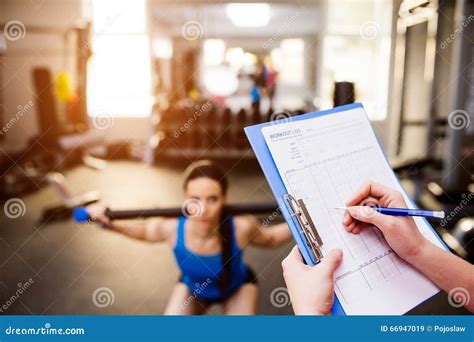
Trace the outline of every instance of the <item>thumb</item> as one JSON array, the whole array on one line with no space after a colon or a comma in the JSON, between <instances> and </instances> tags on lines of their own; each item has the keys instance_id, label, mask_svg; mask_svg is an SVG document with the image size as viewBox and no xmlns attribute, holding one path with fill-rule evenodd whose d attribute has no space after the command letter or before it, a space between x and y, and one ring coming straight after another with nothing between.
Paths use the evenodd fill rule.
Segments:
<instances>
[{"instance_id":1,"label":"thumb","mask_svg":"<svg viewBox=\"0 0 474 342\"><path fill-rule=\"evenodd\" d=\"M297 245L296 244L288 255L282 262L282 266L284 270L287 269L293 269L301 266L305 266L303 258L301 254Z\"/></svg>"},{"instance_id":2,"label":"thumb","mask_svg":"<svg viewBox=\"0 0 474 342\"><path fill-rule=\"evenodd\" d=\"M329 270L331 274L338 268L342 261L343 257L343 253L342 249L337 248L332 250L322 259L321 264L325 266Z\"/></svg>"},{"instance_id":3,"label":"thumb","mask_svg":"<svg viewBox=\"0 0 474 342\"><path fill-rule=\"evenodd\" d=\"M376 226L382 230L384 229L387 223L391 219L389 216L381 214L372 208L368 206L355 206L349 207L347 209L350 215L355 219L363 222L372 224Z\"/></svg>"}]
</instances>

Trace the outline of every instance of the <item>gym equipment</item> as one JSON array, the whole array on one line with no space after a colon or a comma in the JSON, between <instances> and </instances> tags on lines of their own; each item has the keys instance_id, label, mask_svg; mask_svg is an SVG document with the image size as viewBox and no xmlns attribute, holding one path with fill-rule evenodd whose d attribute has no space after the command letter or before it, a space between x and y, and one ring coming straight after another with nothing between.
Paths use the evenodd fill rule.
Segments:
<instances>
[{"instance_id":1,"label":"gym equipment","mask_svg":"<svg viewBox=\"0 0 474 342\"><path fill-rule=\"evenodd\" d=\"M472 246L474 239L474 218L470 218L464 218L458 221L456 225L450 230L443 228L439 229L439 232L443 240L444 240L451 250L453 250L456 254L474 264L474 249Z\"/></svg>"},{"instance_id":2,"label":"gym equipment","mask_svg":"<svg viewBox=\"0 0 474 342\"><path fill-rule=\"evenodd\" d=\"M246 110L242 108L237 114L235 122L236 124L236 129L235 127L236 133L236 147L241 150L248 148L249 148L249 144L244 132L243 127L247 126L247 124L249 120L249 116Z\"/></svg>"},{"instance_id":3,"label":"gym equipment","mask_svg":"<svg viewBox=\"0 0 474 342\"><path fill-rule=\"evenodd\" d=\"M233 114L230 108L225 107L222 112L220 121L218 137L218 141L221 146L226 149L230 149L232 146L233 137L232 124Z\"/></svg>"},{"instance_id":4,"label":"gym equipment","mask_svg":"<svg viewBox=\"0 0 474 342\"><path fill-rule=\"evenodd\" d=\"M57 172L41 173L36 167L28 166L24 168L18 166L14 168L4 177L2 177L2 191L0 194L2 198L10 198L13 196L20 196L26 192L35 190L41 185L45 183L49 184L61 198L61 205L47 208L43 210L40 220L38 224L42 225L43 223L65 219L70 217L72 212L73 208L90 204L98 201L100 197L98 192L92 191L79 195L74 194L67 185L63 174Z\"/></svg>"},{"instance_id":5,"label":"gym equipment","mask_svg":"<svg viewBox=\"0 0 474 342\"><path fill-rule=\"evenodd\" d=\"M399 114L396 155L402 158L408 150L413 157L421 156L426 162L413 167L407 163L407 168L398 175L407 175L416 182L418 207L436 207L446 212L448 219L440 223L433 222L446 244L461 257L473 259L474 245L469 243L465 236L472 236L471 230L465 231L466 224L474 217L474 202L467 200L474 189L474 157L472 153L474 146L474 135L472 110L474 102L474 93L469 85L474 81L474 68L472 64L474 50L469 42L474 38L474 27L468 25L453 39L449 37L465 20L474 10L474 2L461 0L456 2L441 2L436 6L440 8L421 20L408 20L410 16L416 17L416 9L409 9L399 13L403 20L398 20L396 54L400 51L403 62L395 66L394 74L402 77L395 78L391 101L395 105L391 107L392 113ZM436 54L431 58L433 44L436 48ZM433 75L432 79L423 75ZM413 144L414 137L419 139ZM465 77L457 77L460 73Z\"/></svg>"},{"instance_id":6,"label":"gym equipment","mask_svg":"<svg viewBox=\"0 0 474 342\"><path fill-rule=\"evenodd\" d=\"M470 42L474 39L474 28L469 24L455 39L449 46L451 57L449 65L441 64L446 60L437 54L436 58L438 69L448 69L453 80L449 93L450 99L445 107L446 113L435 112L437 103L432 103L432 111L436 116L432 115L432 120L447 116L448 125L445 125L445 133L444 146L448 152L443 154L442 158L444 167L440 179L439 184L443 189L447 196L459 200L459 195L474 186L474 157L471 153L474 149L474 115L473 111L474 105L474 91L471 85L474 80L474 67L472 63L474 56L474 51ZM464 1L455 7L454 20L447 23L449 32L465 21L474 11L474 3L470 1ZM433 93L436 97L445 90L443 80L437 78L437 87ZM449 4L440 3L440 6L449 6ZM466 75L461 78L455 76L460 74ZM474 207L469 215L474 215ZM441 21L446 18L439 17L440 25ZM437 37L439 41L443 37ZM428 136L432 136L431 131Z\"/></svg>"},{"instance_id":7,"label":"gym equipment","mask_svg":"<svg viewBox=\"0 0 474 342\"><path fill-rule=\"evenodd\" d=\"M100 197L99 193L95 191L88 192L81 195L74 195L73 193L66 184L64 176L60 173L56 172L52 172L47 174L44 178L60 196L62 200L62 205L57 206L44 209L39 224L41 225L47 222L52 222L69 218L74 208L84 206L99 201Z\"/></svg>"},{"instance_id":8,"label":"gym equipment","mask_svg":"<svg viewBox=\"0 0 474 342\"><path fill-rule=\"evenodd\" d=\"M88 147L100 145L104 142L101 135L89 130L88 116L86 110L86 74L87 62L91 54L90 47L90 23L81 26L70 28L65 31L53 28L35 27L27 27L27 31L31 33L52 33L64 35L65 46L71 46L71 40L75 42L74 49L66 48L63 62L65 70L73 62L75 67L71 77L77 81L71 85L69 81L69 72L63 71L59 74L55 89L54 77L50 69L46 67L35 67L32 71L32 76L35 106L31 105L35 109L39 131L36 137L31 137L24 150L12 158L11 154L4 152L6 158L0 158L0 168L3 169L0 192L2 196L27 192L38 188L51 172L62 171L67 168L78 165L85 165L95 168L100 168L96 158L91 158L87 153ZM14 160L15 164L9 163L9 159ZM67 59L72 56L72 61Z\"/></svg>"},{"instance_id":9,"label":"gym equipment","mask_svg":"<svg viewBox=\"0 0 474 342\"><path fill-rule=\"evenodd\" d=\"M432 170L430 182L436 181L445 194L438 198L442 202L447 198L454 202L467 188L474 170L473 158L469 156L474 146L474 132L468 122L473 120L471 109L474 98L474 94L468 86L474 78L474 68L471 64L474 53L469 43L474 35L474 29L468 25L450 44L446 44L446 39L474 9L474 3L467 1L460 1L457 7L454 2L439 2L439 11L434 11L422 21L398 20L399 34L397 49L403 52L404 61L395 73L404 76L396 82L394 95L400 93L400 98L395 98L393 102L400 103L397 149L397 155L403 154L407 137L416 135L425 137L418 142L420 153L427 154L429 158L438 160L438 169ZM436 56L430 63L429 55L432 39L436 39ZM424 75L433 74L433 81L427 80L417 72L425 69ZM413 11L407 11L402 17L416 16ZM456 77L461 73L466 76L462 78ZM437 13L447 13L450 15L438 15ZM445 86L450 83L449 92Z\"/></svg>"},{"instance_id":10,"label":"gym equipment","mask_svg":"<svg viewBox=\"0 0 474 342\"><path fill-rule=\"evenodd\" d=\"M151 152L153 156L151 159L156 160L158 156L162 157L183 158L187 160L199 158L208 158L221 160L246 159L255 160L253 153L247 153L251 151L242 128L253 122L261 122L261 115L242 109L235 115L231 109L212 100L203 99L196 101L186 99L171 104L165 109L155 104L153 116L159 118L152 121L154 133L150 135L154 140L159 135L159 143L149 143L149 151L154 146Z\"/></svg>"},{"instance_id":11,"label":"gym equipment","mask_svg":"<svg viewBox=\"0 0 474 342\"><path fill-rule=\"evenodd\" d=\"M207 158L219 160L255 160L255 156L251 151L250 146L243 130L245 126L273 120L278 118L271 109L263 113L257 108L241 109L235 114L230 108L212 99L201 98L197 100L189 97L165 104L156 102L153 108L152 120L150 120L151 130L148 146L146 162L151 164L159 157L179 158L189 160ZM294 111L282 110L282 118L307 113L301 108Z\"/></svg>"},{"instance_id":12,"label":"gym equipment","mask_svg":"<svg viewBox=\"0 0 474 342\"><path fill-rule=\"evenodd\" d=\"M258 108L256 108L252 111L251 120L252 125L258 124L261 123L261 114L259 106Z\"/></svg>"},{"instance_id":13,"label":"gym equipment","mask_svg":"<svg viewBox=\"0 0 474 342\"><path fill-rule=\"evenodd\" d=\"M355 88L354 83L350 82L344 82L335 82L334 89L334 93L333 97L334 107L340 106L352 103L354 103L355 99Z\"/></svg>"},{"instance_id":14,"label":"gym equipment","mask_svg":"<svg viewBox=\"0 0 474 342\"><path fill-rule=\"evenodd\" d=\"M173 208L157 208L147 209L125 210L112 210L107 207L104 214L113 220L118 219L125 219L145 217L175 217L183 215L183 208L179 207ZM250 204L240 204L228 205L228 207L233 214L251 213L255 214L276 212L279 213L280 211L276 203L252 203ZM73 210L73 218L76 223L84 223L91 219L85 207L78 207Z\"/></svg>"}]
</instances>

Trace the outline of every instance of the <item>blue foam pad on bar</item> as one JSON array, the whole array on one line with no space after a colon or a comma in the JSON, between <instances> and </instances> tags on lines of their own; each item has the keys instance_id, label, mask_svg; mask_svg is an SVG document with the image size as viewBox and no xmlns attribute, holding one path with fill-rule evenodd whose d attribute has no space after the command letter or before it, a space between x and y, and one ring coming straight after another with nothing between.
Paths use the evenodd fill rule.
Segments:
<instances>
[{"instance_id":1,"label":"blue foam pad on bar","mask_svg":"<svg viewBox=\"0 0 474 342\"><path fill-rule=\"evenodd\" d=\"M90 217L85 207L79 207L73 209L73 218L75 222L79 223L83 223L88 221Z\"/></svg>"}]
</instances>

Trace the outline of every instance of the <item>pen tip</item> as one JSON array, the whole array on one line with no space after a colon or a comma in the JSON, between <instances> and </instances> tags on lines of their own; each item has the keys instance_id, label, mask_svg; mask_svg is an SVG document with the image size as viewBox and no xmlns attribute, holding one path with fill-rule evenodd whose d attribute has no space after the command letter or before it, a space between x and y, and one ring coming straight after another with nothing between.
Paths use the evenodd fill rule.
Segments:
<instances>
[{"instance_id":1,"label":"pen tip","mask_svg":"<svg viewBox=\"0 0 474 342\"><path fill-rule=\"evenodd\" d=\"M347 210L347 207L334 207L335 210Z\"/></svg>"}]
</instances>

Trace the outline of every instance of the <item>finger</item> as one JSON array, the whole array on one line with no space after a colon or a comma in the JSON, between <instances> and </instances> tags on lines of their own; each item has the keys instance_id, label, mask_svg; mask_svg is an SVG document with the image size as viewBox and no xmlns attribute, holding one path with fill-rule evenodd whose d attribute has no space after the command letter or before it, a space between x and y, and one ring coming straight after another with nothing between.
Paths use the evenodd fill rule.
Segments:
<instances>
[{"instance_id":1,"label":"finger","mask_svg":"<svg viewBox=\"0 0 474 342\"><path fill-rule=\"evenodd\" d=\"M352 229L351 233L356 234L357 234L364 230L369 228L374 227L374 225L370 223L366 223L361 221L356 221L357 223L353 229Z\"/></svg>"},{"instance_id":2,"label":"finger","mask_svg":"<svg viewBox=\"0 0 474 342\"><path fill-rule=\"evenodd\" d=\"M354 196L346 202L347 207L348 206L356 205L366 198L370 196L377 198L384 197L382 196L391 194L396 191L381 184L372 181L368 181L361 186L356 192Z\"/></svg>"},{"instance_id":3,"label":"finger","mask_svg":"<svg viewBox=\"0 0 474 342\"><path fill-rule=\"evenodd\" d=\"M300 252L298 245L295 245L292 249L289 255L294 261L300 263L304 263L304 260Z\"/></svg>"},{"instance_id":4,"label":"finger","mask_svg":"<svg viewBox=\"0 0 474 342\"><path fill-rule=\"evenodd\" d=\"M358 221L354 220L352 220L352 221L348 227L347 226L347 231L351 232L352 231L355 229L358 223Z\"/></svg>"},{"instance_id":5,"label":"finger","mask_svg":"<svg viewBox=\"0 0 474 342\"><path fill-rule=\"evenodd\" d=\"M330 273L331 275L338 268L342 261L343 256L343 252L342 249L337 248L332 250L323 258L321 262L321 266L326 268Z\"/></svg>"},{"instance_id":6,"label":"finger","mask_svg":"<svg viewBox=\"0 0 474 342\"><path fill-rule=\"evenodd\" d=\"M349 207L348 211L354 219L363 222L372 224L379 228L382 232L386 232L389 228L394 226L394 218L391 216L381 214L376 211L372 208L368 207Z\"/></svg>"},{"instance_id":7,"label":"finger","mask_svg":"<svg viewBox=\"0 0 474 342\"><path fill-rule=\"evenodd\" d=\"M343 223L343 225L344 229L349 232L352 230L359 221L358 221L354 219L348 214L350 217L348 225Z\"/></svg>"},{"instance_id":8,"label":"finger","mask_svg":"<svg viewBox=\"0 0 474 342\"><path fill-rule=\"evenodd\" d=\"M343 222L342 220L343 225L346 225L347 226L353 221L351 216L347 211L344 213Z\"/></svg>"},{"instance_id":9,"label":"finger","mask_svg":"<svg viewBox=\"0 0 474 342\"><path fill-rule=\"evenodd\" d=\"M369 196L365 198L357 205L370 206L375 206L380 207L381 205L381 203L379 202L383 201L383 198L379 199L372 196Z\"/></svg>"},{"instance_id":10,"label":"finger","mask_svg":"<svg viewBox=\"0 0 474 342\"><path fill-rule=\"evenodd\" d=\"M282 262L282 266L284 270L292 269L298 267L304 266L304 260L301 254L297 245L295 245L292 249L288 255Z\"/></svg>"},{"instance_id":11,"label":"finger","mask_svg":"<svg viewBox=\"0 0 474 342\"><path fill-rule=\"evenodd\" d=\"M367 223L360 221L355 220L355 224L353 228L352 228L350 232L354 234L358 234L362 231L371 227L374 227L374 225L370 223Z\"/></svg>"},{"instance_id":12,"label":"finger","mask_svg":"<svg viewBox=\"0 0 474 342\"><path fill-rule=\"evenodd\" d=\"M106 208L104 204L96 203L94 204L92 204L86 207L86 211L87 211L90 217L95 216L95 217L100 216L104 214Z\"/></svg>"},{"instance_id":13,"label":"finger","mask_svg":"<svg viewBox=\"0 0 474 342\"><path fill-rule=\"evenodd\" d=\"M351 226L351 225L354 221L358 222L350 215L350 213L346 210L344 218L342 223L345 227L347 230L347 227Z\"/></svg>"},{"instance_id":14,"label":"finger","mask_svg":"<svg viewBox=\"0 0 474 342\"><path fill-rule=\"evenodd\" d=\"M99 217L101 222L105 222L106 223L110 222L110 221L109 217L108 217L104 215L100 215Z\"/></svg>"}]
</instances>

